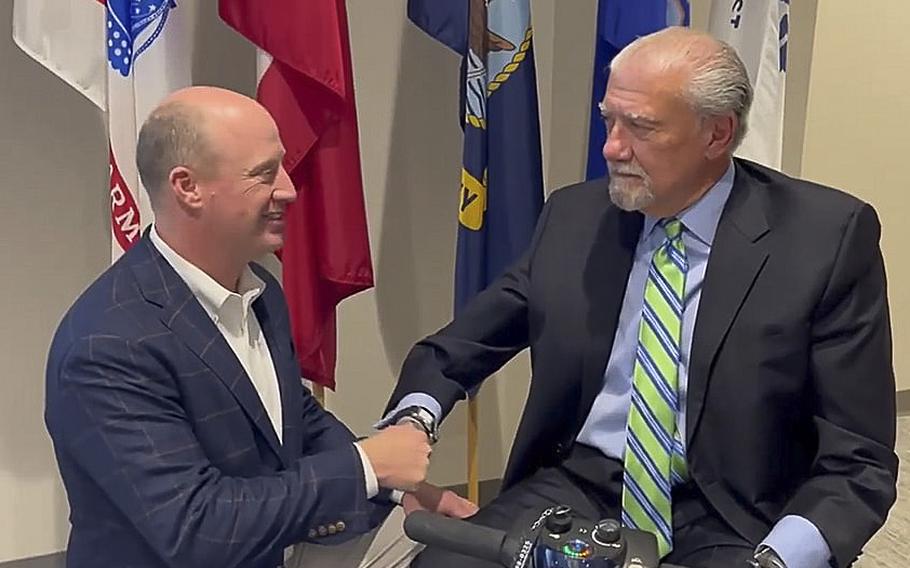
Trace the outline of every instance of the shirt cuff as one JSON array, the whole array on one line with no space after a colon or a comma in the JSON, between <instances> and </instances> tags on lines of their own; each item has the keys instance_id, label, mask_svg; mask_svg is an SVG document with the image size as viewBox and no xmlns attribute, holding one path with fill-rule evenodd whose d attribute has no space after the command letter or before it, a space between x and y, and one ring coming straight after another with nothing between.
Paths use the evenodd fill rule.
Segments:
<instances>
[{"instance_id":1,"label":"shirt cuff","mask_svg":"<svg viewBox=\"0 0 910 568\"><path fill-rule=\"evenodd\" d=\"M831 555L830 547L816 526L806 518L795 515L788 515L778 521L769 534L758 547L767 546L774 550L788 568L829 568Z\"/></svg>"},{"instance_id":2,"label":"shirt cuff","mask_svg":"<svg viewBox=\"0 0 910 568\"><path fill-rule=\"evenodd\" d=\"M425 393L411 393L402 398L402 399L396 407L384 416L374 427L378 429L384 428L391 425L392 417L400 410L413 406L419 406L428 410L434 417L437 423L439 423L442 411L440 403L433 397Z\"/></svg>"},{"instance_id":3,"label":"shirt cuff","mask_svg":"<svg viewBox=\"0 0 910 568\"><path fill-rule=\"evenodd\" d=\"M353 443L361 460L364 473L367 499L371 499L379 493L379 484L374 470L365 452L361 447L359 443Z\"/></svg>"}]
</instances>

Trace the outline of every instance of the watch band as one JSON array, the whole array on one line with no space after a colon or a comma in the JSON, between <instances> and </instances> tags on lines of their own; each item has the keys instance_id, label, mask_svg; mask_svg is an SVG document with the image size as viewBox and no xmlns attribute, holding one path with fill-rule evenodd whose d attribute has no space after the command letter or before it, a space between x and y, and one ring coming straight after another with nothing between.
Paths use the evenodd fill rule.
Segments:
<instances>
[{"instance_id":1,"label":"watch band","mask_svg":"<svg viewBox=\"0 0 910 568\"><path fill-rule=\"evenodd\" d=\"M786 565L776 552L770 547L770 546L762 545L755 553L751 562L754 567L759 568L787 568Z\"/></svg>"},{"instance_id":2,"label":"watch band","mask_svg":"<svg viewBox=\"0 0 910 568\"><path fill-rule=\"evenodd\" d=\"M415 405L404 408L395 413L391 418L390 423L399 424L404 421L410 422L424 431L428 438L431 445L438 441L438 429L435 417L429 410L421 406Z\"/></svg>"}]
</instances>

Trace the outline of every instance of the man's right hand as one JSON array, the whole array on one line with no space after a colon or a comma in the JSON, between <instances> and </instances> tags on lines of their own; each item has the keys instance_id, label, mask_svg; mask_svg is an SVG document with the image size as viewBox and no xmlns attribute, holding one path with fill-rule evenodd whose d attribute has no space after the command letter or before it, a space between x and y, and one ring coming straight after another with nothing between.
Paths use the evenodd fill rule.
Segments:
<instances>
[{"instance_id":1,"label":"man's right hand","mask_svg":"<svg viewBox=\"0 0 910 568\"><path fill-rule=\"evenodd\" d=\"M375 435L360 441L359 445L367 456L381 487L406 491L413 491L425 480L432 450L425 433L411 425L397 425L387 427Z\"/></svg>"}]
</instances>

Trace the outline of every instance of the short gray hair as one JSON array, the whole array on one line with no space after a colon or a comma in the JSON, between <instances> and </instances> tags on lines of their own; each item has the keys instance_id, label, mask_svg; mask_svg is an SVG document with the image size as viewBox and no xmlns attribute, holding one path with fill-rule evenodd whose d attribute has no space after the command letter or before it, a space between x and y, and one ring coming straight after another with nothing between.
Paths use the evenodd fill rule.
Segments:
<instances>
[{"instance_id":1,"label":"short gray hair","mask_svg":"<svg viewBox=\"0 0 910 568\"><path fill-rule=\"evenodd\" d=\"M733 138L731 153L737 149L748 132L748 117L753 99L753 89L745 66L733 47L704 33L684 28L668 28L654 34L637 38L611 61L611 71L621 65L629 55L658 41L670 39L669 49L661 49L658 54L664 66L686 65L692 70L682 94L697 113L703 117L718 116L732 112L736 116L738 126ZM710 42L713 48L704 53L697 53L696 42Z\"/></svg>"},{"instance_id":2,"label":"short gray hair","mask_svg":"<svg viewBox=\"0 0 910 568\"><path fill-rule=\"evenodd\" d=\"M167 183L170 173L175 167L184 166L202 171L209 167L212 156L209 142L203 131L204 116L199 110L178 102L170 102L158 107L147 119L142 126L138 136L136 155L136 163L140 178L154 204L157 196Z\"/></svg>"}]
</instances>

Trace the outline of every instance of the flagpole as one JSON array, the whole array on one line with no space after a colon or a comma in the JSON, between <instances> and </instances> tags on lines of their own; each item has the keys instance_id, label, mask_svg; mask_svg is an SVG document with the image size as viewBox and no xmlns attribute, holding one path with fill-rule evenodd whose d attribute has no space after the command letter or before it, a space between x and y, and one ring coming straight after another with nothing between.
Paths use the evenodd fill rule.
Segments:
<instances>
[{"instance_id":1,"label":"flagpole","mask_svg":"<svg viewBox=\"0 0 910 568\"><path fill-rule=\"evenodd\" d=\"M530 0L514 0L510 2L439 2L435 0L408 0L408 18L420 28L461 55L461 116L463 132L462 164L458 197L458 228L454 281L454 301L456 316L469 300L488 286L518 258L530 242L543 202L539 112L532 40ZM466 452L468 499L479 502L479 402L472 397L468 403ZM490 136L488 125L495 131L508 130L509 136ZM509 223L487 222L508 217ZM494 58L488 57L491 51L501 52Z\"/></svg>"},{"instance_id":2,"label":"flagpole","mask_svg":"<svg viewBox=\"0 0 910 568\"><path fill-rule=\"evenodd\" d=\"M314 396L319 404L325 409L325 388L322 384L312 383L312 391Z\"/></svg>"},{"instance_id":3,"label":"flagpole","mask_svg":"<svg viewBox=\"0 0 910 568\"><path fill-rule=\"evenodd\" d=\"M467 436L467 447L468 499L476 504L479 504L479 484L478 451L478 405L476 395L469 398L468 405Z\"/></svg>"}]
</instances>

